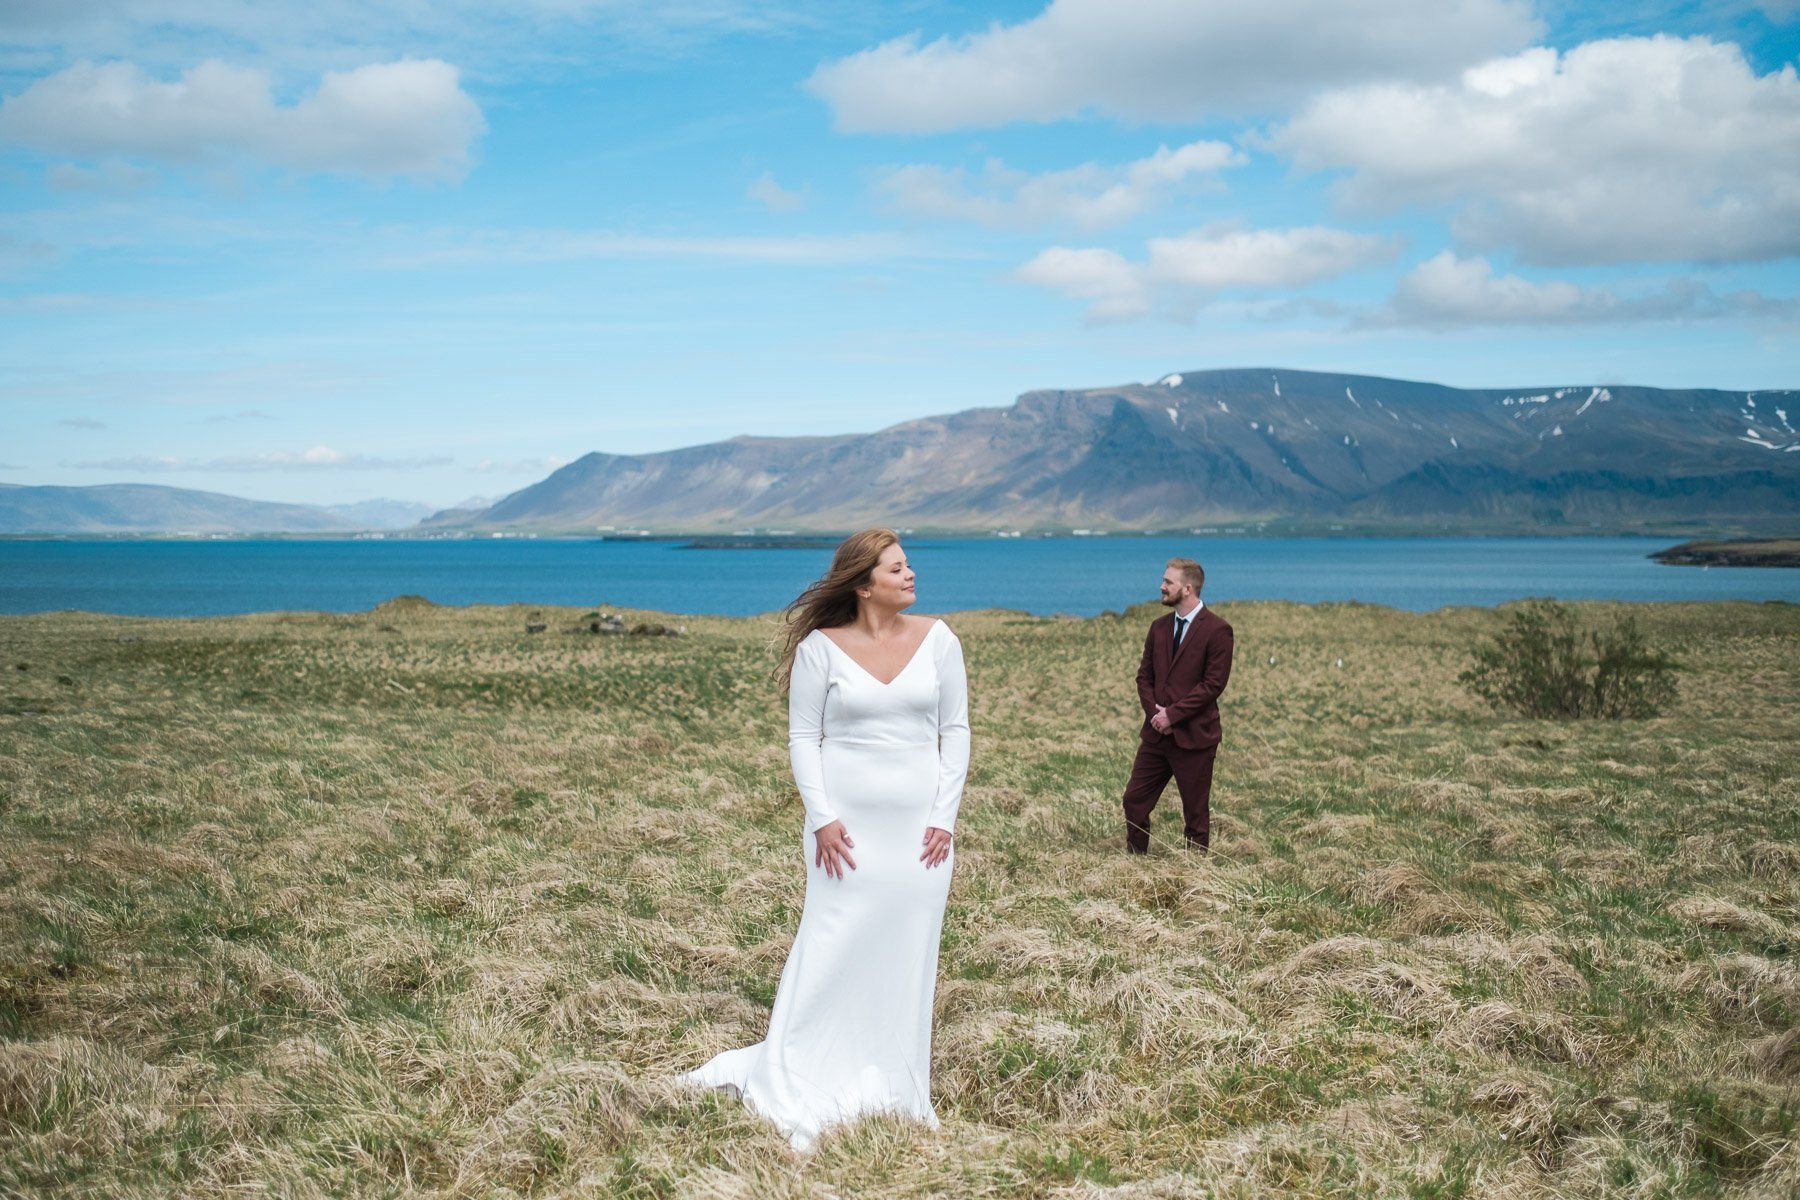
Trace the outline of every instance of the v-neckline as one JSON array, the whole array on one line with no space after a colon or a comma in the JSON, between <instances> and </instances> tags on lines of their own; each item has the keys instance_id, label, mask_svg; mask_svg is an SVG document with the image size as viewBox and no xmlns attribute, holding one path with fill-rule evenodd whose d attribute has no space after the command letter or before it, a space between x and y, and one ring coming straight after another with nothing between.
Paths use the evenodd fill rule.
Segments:
<instances>
[{"instance_id":1,"label":"v-neckline","mask_svg":"<svg viewBox=\"0 0 1800 1200\"><path fill-rule=\"evenodd\" d=\"M931 637L941 620L934 619L907 661L891 680L883 682L859 662L846 650L840 646L820 629L815 631L824 640L867 677L881 687L890 687L904 675L918 658L926 643Z\"/></svg>"}]
</instances>

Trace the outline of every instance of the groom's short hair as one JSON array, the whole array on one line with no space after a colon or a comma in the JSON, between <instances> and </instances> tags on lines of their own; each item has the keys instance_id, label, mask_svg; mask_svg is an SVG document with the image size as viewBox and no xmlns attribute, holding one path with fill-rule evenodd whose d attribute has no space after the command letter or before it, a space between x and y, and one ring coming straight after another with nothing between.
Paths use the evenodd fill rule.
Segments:
<instances>
[{"instance_id":1,"label":"groom's short hair","mask_svg":"<svg viewBox=\"0 0 1800 1200\"><path fill-rule=\"evenodd\" d=\"M1204 581L1204 570L1197 561L1187 558L1176 557L1167 561L1166 567L1175 571L1180 579L1193 587L1196 595L1201 592Z\"/></svg>"}]
</instances>

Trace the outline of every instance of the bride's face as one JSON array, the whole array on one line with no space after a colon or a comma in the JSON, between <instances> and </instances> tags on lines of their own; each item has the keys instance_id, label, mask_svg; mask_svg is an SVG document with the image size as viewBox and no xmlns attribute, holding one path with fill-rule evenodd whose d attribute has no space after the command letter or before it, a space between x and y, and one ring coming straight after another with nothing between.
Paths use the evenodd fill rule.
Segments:
<instances>
[{"instance_id":1,"label":"bride's face","mask_svg":"<svg viewBox=\"0 0 1800 1200\"><path fill-rule=\"evenodd\" d=\"M912 604L916 598L914 584L914 573L907 562L903 548L897 543L883 550L868 582L858 593L867 592L862 596L865 603L892 610L900 610Z\"/></svg>"}]
</instances>

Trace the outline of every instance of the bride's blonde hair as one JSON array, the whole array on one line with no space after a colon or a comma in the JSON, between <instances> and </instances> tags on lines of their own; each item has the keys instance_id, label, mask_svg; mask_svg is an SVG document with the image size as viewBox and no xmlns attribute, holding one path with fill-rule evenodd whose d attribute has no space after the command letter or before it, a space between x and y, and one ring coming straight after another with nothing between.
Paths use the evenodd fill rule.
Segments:
<instances>
[{"instance_id":1,"label":"bride's blonde hair","mask_svg":"<svg viewBox=\"0 0 1800 1200\"><path fill-rule=\"evenodd\" d=\"M845 625L856 619L858 604L857 589L867 584L884 550L900 541L898 534L888 527L875 527L852 534L837 547L831 564L825 575L808 586L783 611L783 649L775 677L784 693L789 687L793 661L798 644L815 629Z\"/></svg>"}]
</instances>

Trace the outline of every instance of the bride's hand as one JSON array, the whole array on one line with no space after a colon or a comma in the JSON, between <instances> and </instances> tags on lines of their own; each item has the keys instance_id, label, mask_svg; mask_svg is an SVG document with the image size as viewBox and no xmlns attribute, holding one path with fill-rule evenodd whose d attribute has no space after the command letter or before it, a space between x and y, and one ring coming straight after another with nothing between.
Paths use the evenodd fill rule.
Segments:
<instances>
[{"instance_id":1,"label":"bride's hand","mask_svg":"<svg viewBox=\"0 0 1800 1200\"><path fill-rule=\"evenodd\" d=\"M845 847L854 847L853 839L847 833L841 820L835 820L815 831L816 846L815 865L822 867L826 874L839 879L843 878L844 863L855 870L855 863Z\"/></svg>"},{"instance_id":2,"label":"bride's hand","mask_svg":"<svg viewBox=\"0 0 1800 1200\"><path fill-rule=\"evenodd\" d=\"M947 858L952 844L953 836L950 832L935 827L931 827L926 830L924 837L924 851L920 856L929 868L940 864Z\"/></svg>"}]
</instances>

